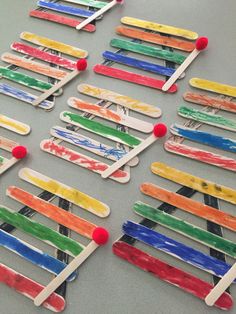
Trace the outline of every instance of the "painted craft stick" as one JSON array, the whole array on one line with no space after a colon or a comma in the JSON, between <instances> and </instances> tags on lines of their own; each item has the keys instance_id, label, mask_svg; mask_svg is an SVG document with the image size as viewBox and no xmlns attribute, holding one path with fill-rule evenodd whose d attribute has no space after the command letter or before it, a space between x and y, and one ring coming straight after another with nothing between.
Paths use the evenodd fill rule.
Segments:
<instances>
[{"instance_id":1,"label":"painted craft stick","mask_svg":"<svg viewBox=\"0 0 236 314\"><path fill-rule=\"evenodd\" d=\"M60 80L64 78L67 74L67 72L58 69L30 60L20 57L10 53L5 53L1 56L1 60L8 63L13 64L21 68L26 69L30 71L54 78Z\"/></svg>"},{"instance_id":2,"label":"painted craft stick","mask_svg":"<svg viewBox=\"0 0 236 314\"><path fill-rule=\"evenodd\" d=\"M131 26L133 26L147 30L151 30L157 32L163 33L171 35L178 37L182 37L190 40L194 40L198 38L198 34L189 30L178 28L171 26L152 22L143 20L130 17L124 17L121 19L121 23Z\"/></svg>"},{"instance_id":3,"label":"painted craft stick","mask_svg":"<svg viewBox=\"0 0 236 314\"><path fill-rule=\"evenodd\" d=\"M19 146L19 143L4 137L0 136L0 149L3 149L9 152L13 152L12 151L15 147Z\"/></svg>"},{"instance_id":4,"label":"painted craft stick","mask_svg":"<svg viewBox=\"0 0 236 314\"><path fill-rule=\"evenodd\" d=\"M210 292L206 297L205 300L206 304L210 306L213 306L214 304L224 292L231 284L235 279L236 277L236 262L231 268L218 283Z\"/></svg>"},{"instance_id":5,"label":"painted craft stick","mask_svg":"<svg viewBox=\"0 0 236 314\"><path fill-rule=\"evenodd\" d=\"M103 51L103 58L107 60L122 64L136 68L153 73L158 74L165 76L171 76L175 71L174 69L163 66L149 62L139 59L126 56L123 55L118 53L114 53L109 51L105 51L104 53Z\"/></svg>"},{"instance_id":6,"label":"painted craft stick","mask_svg":"<svg viewBox=\"0 0 236 314\"><path fill-rule=\"evenodd\" d=\"M208 39L205 37L201 37L197 39L195 48L191 53L185 60L178 68L175 72L166 82L162 88L163 91L167 91L177 80L192 62L194 61L201 51L202 51L207 48L208 43Z\"/></svg>"},{"instance_id":7,"label":"painted craft stick","mask_svg":"<svg viewBox=\"0 0 236 314\"><path fill-rule=\"evenodd\" d=\"M185 118L189 118L199 122L214 126L220 128L235 132L236 130L236 120L229 119L225 118L222 116L210 113L207 113L202 111L187 107L181 106L178 110L178 114L183 117Z\"/></svg>"},{"instance_id":8,"label":"painted craft stick","mask_svg":"<svg viewBox=\"0 0 236 314\"><path fill-rule=\"evenodd\" d=\"M6 116L0 114L0 127L2 127L9 130L19 134L21 135L25 135L29 134L31 130L29 125L25 124L21 122L10 118Z\"/></svg>"},{"instance_id":9,"label":"painted craft stick","mask_svg":"<svg viewBox=\"0 0 236 314\"><path fill-rule=\"evenodd\" d=\"M21 257L46 270L50 272L55 275L58 275L66 266L66 264L51 256L34 247L2 230L0 230L0 245L5 248L15 253ZM70 278L69 276L68 281L73 281L77 276L76 272Z\"/></svg>"},{"instance_id":10,"label":"painted craft stick","mask_svg":"<svg viewBox=\"0 0 236 314\"><path fill-rule=\"evenodd\" d=\"M82 23L81 22L76 19L71 18L60 15L42 11L36 10L32 10L29 12L29 16L41 19L59 24L65 25L70 27L75 28ZM92 32L93 32L96 30L96 26L91 24L87 24L84 28L82 28L83 31Z\"/></svg>"},{"instance_id":11,"label":"painted craft stick","mask_svg":"<svg viewBox=\"0 0 236 314\"><path fill-rule=\"evenodd\" d=\"M93 11L83 9L66 5L64 5L52 2L41 0L39 0L37 3L38 6L58 12L69 14L74 16L83 17L90 17L92 14L93 16Z\"/></svg>"},{"instance_id":12,"label":"painted craft stick","mask_svg":"<svg viewBox=\"0 0 236 314\"><path fill-rule=\"evenodd\" d=\"M190 92L186 92L183 96L184 100L188 101L189 102L205 106L207 106L231 112L236 113L236 103L230 100L217 97L213 97L203 94L196 93Z\"/></svg>"},{"instance_id":13,"label":"painted craft stick","mask_svg":"<svg viewBox=\"0 0 236 314\"><path fill-rule=\"evenodd\" d=\"M214 286L190 274L183 271L160 260L126 243L120 241L113 244L113 252L119 257L162 280L171 284L203 300ZM233 302L232 297L227 293L225 291L215 304L215 306L221 309L228 310L233 307Z\"/></svg>"},{"instance_id":14,"label":"painted craft stick","mask_svg":"<svg viewBox=\"0 0 236 314\"><path fill-rule=\"evenodd\" d=\"M86 112L99 117L128 127L139 131L144 133L148 133L152 132L153 128L152 124L123 114L119 114L116 112L109 109L105 109L102 107L96 104L89 103L82 100L74 97L70 97L67 102L70 107Z\"/></svg>"},{"instance_id":15,"label":"painted craft stick","mask_svg":"<svg viewBox=\"0 0 236 314\"><path fill-rule=\"evenodd\" d=\"M86 70L87 66L87 62L86 59L81 59L77 61L77 68L70 73L65 76L60 82L56 84L48 90L42 94L34 101L33 102L33 106L38 106L41 102L45 100L55 92L68 83L72 80L83 71Z\"/></svg>"},{"instance_id":16,"label":"painted craft stick","mask_svg":"<svg viewBox=\"0 0 236 314\"><path fill-rule=\"evenodd\" d=\"M147 104L135 99L131 98L132 97L122 95L112 91L94 86L87 84L80 84L82 85L78 85L78 91L83 94L96 98L103 100L112 102L113 103L124 107L129 109L140 113L154 118L157 118L161 116L161 110L158 108L154 106Z\"/></svg>"},{"instance_id":17,"label":"painted craft stick","mask_svg":"<svg viewBox=\"0 0 236 314\"><path fill-rule=\"evenodd\" d=\"M176 154L206 163L212 165L228 170L232 171L236 171L236 160L225 156L220 155L204 150L185 145L174 141L169 140L164 143L165 150Z\"/></svg>"},{"instance_id":18,"label":"painted craft stick","mask_svg":"<svg viewBox=\"0 0 236 314\"><path fill-rule=\"evenodd\" d=\"M120 35L134 39L138 39L142 41L143 41L173 48L178 49L184 51L190 52L195 48L195 44L189 41L182 40L170 37L165 36L155 33L151 33L137 29L120 26L119 25L116 29L116 33Z\"/></svg>"},{"instance_id":19,"label":"painted craft stick","mask_svg":"<svg viewBox=\"0 0 236 314\"><path fill-rule=\"evenodd\" d=\"M94 0L63 0L66 2L77 4L78 4L86 6L100 9L101 8L102 8L107 5L107 2Z\"/></svg>"},{"instance_id":20,"label":"painted craft stick","mask_svg":"<svg viewBox=\"0 0 236 314\"><path fill-rule=\"evenodd\" d=\"M44 289L44 286L43 286L29 278L17 272L1 263L0 266L0 281L9 287L15 290L19 293L27 297L32 300L34 300L37 295ZM60 312L64 310L65 306L65 300L59 295L55 293L54 293L49 296L49 297L43 304L44 307L54 312Z\"/></svg>"},{"instance_id":21,"label":"painted craft stick","mask_svg":"<svg viewBox=\"0 0 236 314\"><path fill-rule=\"evenodd\" d=\"M231 215L224 212L216 209L210 206L208 206L196 201L161 188L159 186L149 183L143 183L140 187L140 189L144 194L152 197L165 203L167 203L180 209L197 216L210 221L218 224L233 231L236 231L236 216Z\"/></svg>"},{"instance_id":22,"label":"painted craft stick","mask_svg":"<svg viewBox=\"0 0 236 314\"><path fill-rule=\"evenodd\" d=\"M232 97L236 97L236 87L207 80L198 78L192 78L189 82L190 86L204 90L216 93L221 94Z\"/></svg>"},{"instance_id":23,"label":"painted craft stick","mask_svg":"<svg viewBox=\"0 0 236 314\"><path fill-rule=\"evenodd\" d=\"M162 137L166 135L167 129L166 125L159 123L161 124L156 124L153 129L153 134L146 139L142 141L143 142L134 148L126 155L122 158L110 166L101 174L102 178L107 178L121 167L127 163L135 157L141 152L151 145L155 142L157 141L157 139Z\"/></svg>"},{"instance_id":24,"label":"painted craft stick","mask_svg":"<svg viewBox=\"0 0 236 314\"><path fill-rule=\"evenodd\" d=\"M129 41L115 38L110 41L110 45L115 48L122 49L140 54L145 55L156 58L165 60L179 64L183 63L185 61L186 57L183 55L166 50L154 47L149 46L131 41Z\"/></svg>"},{"instance_id":25,"label":"painted craft stick","mask_svg":"<svg viewBox=\"0 0 236 314\"><path fill-rule=\"evenodd\" d=\"M33 101L38 97L36 96L18 88L11 86L7 84L0 83L0 93L17 99L32 105ZM54 103L50 101L46 100L43 101L43 102L39 104L39 107L46 110L50 110L54 107Z\"/></svg>"},{"instance_id":26,"label":"painted craft stick","mask_svg":"<svg viewBox=\"0 0 236 314\"><path fill-rule=\"evenodd\" d=\"M216 148L236 153L236 141L232 139L219 136L206 132L195 130L176 124L175 124L170 127L171 134L176 135L192 141L196 142Z\"/></svg>"},{"instance_id":27,"label":"painted craft stick","mask_svg":"<svg viewBox=\"0 0 236 314\"><path fill-rule=\"evenodd\" d=\"M109 215L110 211L109 207L104 203L82 192L77 189L72 188L58 181L44 175L29 168L22 168L19 172L19 177L27 182L32 184L40 188L56 195L80 207L89 211L93 211L100 212L101 216L105 217Z\"/></svg>"},{"instance_id":28,"label":"painted craft stick","mask_svg":"<svg viewBox=\"0 0 236 314\"><path fill-rule=\"evenodd\" d=\"M190 247L180 242L174 240L162 234L144 226L140 224L135 223L131 221L128 221L123 224L122 228L124 233L129 236L150 246L156 249L164 252L189 264L199 268L204 271L214 274L219 277L223 277L225 273L229 270L231 266L219 260L201 252Z\"/></svg>"},{"instance_id":29,"label":"painted craft stick","mask_svg":"<svg viewBox=\"0 0 236 314\"><path fill-rule=\"evenodd\" d=\"M163 85L164 85L165 81L155 79L151 77L146 76L123 70L113 67L112 68L108 66L96 64L93 69L95 73L122 80L125 81L152 88L159 90L161 90ZM168 91L170 93L175 93L177 90L177 85L173 84L171 87Z\"/></svg>"},{"instance_id":30,"label":"painted craft stick","mask_svg":"<svg viewBox=\"0 0 236 314\"><path fill-rule=\"evenodd\" d=\"M163 212L148 205L141 202L136 202L134 205L134 211L138 214L155 222L160 224L165 227L192 239L205 245L211 247L232 257L236 257L236 244L233 242L211 233L207 231L189 223L185 221Z\"/></svg>"},{"instance_id":31,"label":"painted craft stick","mask_svg":"<svg viewBox=\"0 0 236 314\"><path fill-rule=\"evenodd\" d=\"M73 150L60 145L49 139L50 140L43 140L40 144L40 148L44 151L53 155L61 158L72 163L94 172L100 174L109 167L109 165L87 156L79 153ZM109 178L120 183L125 183L129 181L130 177L128 172L122 170L118 170Z\"/></svg>"},{"instance_id":32,"label":"painted craft stick","mask_svg":"<svg viewBox=\"0 0 236 314\"><path fill-rule=\"evenodd\" d=\"M75 241L70 238L68 238L53 230L41 224L31 220L28 218L1 205L0 206L0 219L29 234L34 237L47 243L52 246L57 248L67 253L72 256L75 256L81 253L84 248L82 245Z\"/></svg>"},{"instance_id":33,"label":"painted craft stick","mask_svg":"<svg viewBox=\"0 0 236 314\"><path fill-rule=\"evenodd\" d=\"M93 240L89 243L82 253L78 256L56 277L40 292L34 300L34 304L39 307L69 276L101 245L105 245L107 243L109 238L109 234L106 229L99 227L97 227L94 231L92 236Z\"/></svg>"},{"instance_id":34,"label":"painted craft stick","mask_svg":"<svg viewBox=\"0 0 236 314\"><path fill-rule=\"evenodd\" d=\"M198 177L171 167L163 163L157 162L151 164L151 168L152 172L157 175L177 183L194 189L202 193L205 193L236 205L236 190L230 188Z\"/></svg>"},{"instance_id":35,"label":"painted craft stick","mask_svg":"<svg viewBox=\"0 0 236 314\"><path fill-rule=\"evenodd\" d=\"M7 196L8 196L24 205L29 207L48 218L53 220L62 225L90 239L92 238L92 234L97 226L93 224L88 221L62 209L55 205L41 199L21 189L14 186L10 186L7 190ZM96 214L96 211L92 212Z\"/></svg>"},{"instance_id":36,"label":"painted craft stick","mask_svg":"<svg viewBox=\"0 0 236 314\"><path fill-rule=\"evenodd\" d=\"M86 25L90 23L100 16L102 15L113 7L118 4L120 4L124 1L120 0L112 0L112 1L108 3L100 9L94 13L89 17L82 22L80 22L82 23L75 28L78 30L79 30L86 26Z\"/></svg>"},{"instance_id":37,"label":"painted craft stick","mask_svg":"<svg viewBox=\"0 0 236 314\"><path fill-rule=\"evenodd\" d=\"M85 58L88 56L88 52L86 51L73 46L69 45L44 37L28 32L22 32L19 37L23 40L30 42L39 46L42 46L46 48L51 49L76 58Z\"/></svg>"}]
</instances>

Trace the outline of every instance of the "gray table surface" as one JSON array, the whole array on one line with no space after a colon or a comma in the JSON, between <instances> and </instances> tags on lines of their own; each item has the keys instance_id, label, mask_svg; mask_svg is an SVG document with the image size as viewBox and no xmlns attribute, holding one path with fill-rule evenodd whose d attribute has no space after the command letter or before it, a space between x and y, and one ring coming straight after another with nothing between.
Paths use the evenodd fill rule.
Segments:
<instances>
[{"instance_id":1,"label":"gray table surface","mask_svg":"<svg viewBox=\"0 0 236 314\"><path fill-rule=\"evenodd\" d=\"M235 84L235 75L236 35L235 22L236 2L232 0L223 1L217 0L168 0L127 0L123 6L115 8L105 15L103 20L97 23L97 31L93 34L82 32L78 33L72 29L28 17L29 10L36 7L36 1L30 0L11 1L1 0L0 21L0 53L10 51L9 44L19 39L20 32L29 31L77 46L89 51L89 70L65 88L64 94L57 101L55 109L48 113L2 95L0 97L0 112L32 125L32 133L26 137L21 137L1 129L1 135L9 136L27 146L30 154L26 160L18 164L0 178L0 202L16 210L20 209L20 205L4 196L7 186L14 184L37 194L40 190L18 179L17 172L22 167L27 166L83 191L110 205L112 215L103 221L81 211L80 215L108 228L111 234L109 245L98 250L80 269L79 279L68 286L67 305L65 313L96 314L118 314L122 313L137 314L150 313L181 314L218 313L222 312L214 308L209 308L198 299L134 267L112 254L112 244L121 234L122 223L127 219L141 221L132 211L132 204L137 200L145 201L156 207L160 202L150 200L139 192L139 185L146 180L176 192L179 186L151 174L150 164L155 161L165 162L172 166L218 183L235 188L235 174L218 168L169 154L162 147L163 140L152 146L140 156L140 165L132 170L130 184L121 185L111 181L104 181L98 176L40 151L39 142L48 137L50 127L59 123L59 113L67 108L66 100L70 96L78 96L76 89L77 84L85 82L129 95L146 102L160 107L163 111L162 121L169 125L174 122L184 122L176 113L177 107L183 104L182 94L189 89L188 82L191 77L198 77L233 85ZM130 16L190 29L209 37L209 49L197 59L187 71L185 79L179 83L179 92L174 95L166 95L151 89L96 75L92 71L92 66L102 61L101 53L109 47L109 41L115 34L114 30L122 16ZM49 313L44 309L35 308L32 302L4 286L0 284L0 313L14 314ZM1 249L1 261L6 264L43 284L47 284L52 276L32 265L28 264L5 249ZM155 255L208 281L212 280L211 276L157 252ZM206 222L195 217L180 212L176 215L206 228ZM17 231L20 237L53 253L54 251ZM235 207L221 201L221 208L235 215ZM37 215L35 219L56 228L55 224ZM206 252L209 250L189 240L184 241ZM232 233L224 231L225 237L236 240ZM232 296L236 297L236 288L232 287ZM202 197L199 193L195 198L202 201ZM168 234L172 235L161 227L160 230ZM236 313L235 307L229 313ZM230 138L236 137L229 133ZM204 130L211 129L205 126ZM226 131L221 133L227 135Z\"/></svg>"}]
</instances>

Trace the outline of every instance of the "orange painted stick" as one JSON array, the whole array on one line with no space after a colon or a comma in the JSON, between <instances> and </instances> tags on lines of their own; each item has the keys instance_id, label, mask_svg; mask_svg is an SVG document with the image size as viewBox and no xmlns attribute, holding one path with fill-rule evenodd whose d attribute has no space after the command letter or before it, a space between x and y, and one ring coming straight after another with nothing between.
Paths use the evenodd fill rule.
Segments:
<instances>
[{"instance_id":1,"label":"orange painted stick","mask_svg":"<svg viewBox=\"0 0 236 314\"><path fill-rule=\"evenodd\" d=\"M161 188L153 184L149 183L145 183L141 185L140 189L143 193L161 201L169 204L197 216L208 220L218 224L233 231L236 231L236 217L196 201L185 197L175 193Z\"/></svg>"}]
</instances>

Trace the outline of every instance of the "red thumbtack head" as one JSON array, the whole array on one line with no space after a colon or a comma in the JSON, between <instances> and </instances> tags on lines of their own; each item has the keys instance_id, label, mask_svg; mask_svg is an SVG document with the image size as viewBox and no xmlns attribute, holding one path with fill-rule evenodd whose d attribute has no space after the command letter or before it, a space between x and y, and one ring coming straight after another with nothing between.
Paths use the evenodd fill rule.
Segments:
<instances>
[{"instance_id":1,"label":"red thumbtack head","mask_svg":"<svg viewBox=\"0 0 236 314\"><path fill-rule=\"evenodd\" d=\"M208 38L206 37L202 37L198 38L195 45L196 45L196 49L200 51L205 49L208 45Z\"/></svg>"},{"instance_id":2,"label":"red thumbtack head","mask_svg":"<svg viewBox=\"0 0 236 314\"><path fill-rule=\"evenodd\" d=\"M154 124L153 133L156 137L164 137L166 135L167 131L167 127L166 125L162 123L159 123L155 125Z\"/></svg>"},{"instance_id":3,"label":"red thumbtack head","mask_svg":"<svg viewBox=\"0 0 236 314\"><path fill-rule=\"evenodd\" d=\"M108 241L109 237L109 233L108 232L105 228L99 227L97 227L93 232L92 237L93 241L97 243L95 244L101 245L105 245Z\"/></svg>"},{"instance_id":4,"label":"red thumbtack head","mask_svg":"<svg viewBox=\"0 0 236 314\"><path fill-rule=\"evenodd\" d=\"M80 59L79 61L78 59L76 66L78 71L85 71L87 67L87 60L85 59Z\"/></svg>"},{"instance_id":5,"label":"red thumbtack head","mask_svg":"<svg viewBox=\"0 0 236 314\"><path fill-rule=\"evenodd\" d=\"M17 159L21 159L25 158L27 154L27 150L26 147L22 146L17 146L13 148L12 152L12 156L16 158Z\"/></svg>"},{"instance_id":6,"label":"red thumbtack head","mask_svg":"<svg viewBox=\"0 0 236 314\"><path fill-rule=\"evenodd\" d=\"M121 3L125 0L116 0L117 3Z\"/></svg>"}]
</instances>

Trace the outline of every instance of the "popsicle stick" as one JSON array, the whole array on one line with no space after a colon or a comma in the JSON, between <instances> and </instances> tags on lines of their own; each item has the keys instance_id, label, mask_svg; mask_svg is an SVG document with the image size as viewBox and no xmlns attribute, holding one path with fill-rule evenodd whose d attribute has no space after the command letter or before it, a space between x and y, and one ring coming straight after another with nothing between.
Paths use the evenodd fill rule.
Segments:
<instances>
[{"instance_id":1,"label":"popsicle stick","mask_svg":"<svg viewBox=\"0 0 236 314\"><path fill-rule=\"evenodd\" d=\"M86 6L100 9L101 8L102 8L107 5L107 2L94 0L63 0L66 2L77 4L78 4Z\"/></svg>"},{"instance_id":2,"label":"popsicle stick","mask_svg":"<svg viewBox=\"0 0 236 314\"><path fill-rule=\"evenodd\" d=\"M164 281L176 286L184 291L189 293L203 300L209 292L214 286L190 274L185 272L158 259L144 252L139 249L135 248L128 244L121 241L113 243L113 250L114 254L130 263ZM215 306L221 309L228 309L232 308L233 304L232 297L228 293L224 293L219 300L215 303Z\"/></svg>"},{"instance_id":3,"label":"popsicle stick","mask_svg":"<svg viewBox=\"0 0 236 314\"><path fill-rule=\"evenodd\" d=\"M206 297L205 300L206 304L210 306L213 306L214 304L224 292L231 284L235 279L236 277L236 263L234 263L234 264L231 268L218 283L209 293Z\"/></svg>"},{"instance_id":4,"label":"popsicle stick","mask_svg":"<svg viewBox=\"0 0 236 314\"><path fill-rule=\"evenodd\" d=\"M151 229L140 224L135 223L131 221L127 221L123 224L122 229L125 234L154 248L165 253L183 261L206 272L213 273L219 277L223 277L225 273L229 270L231 266L210 256L192 248L184 244Z\"/></svg>"},{"instance_id":5,"label":"popsicle stick","mask_svg":"<svg viewBox=\"0 0 236 314\"><path fill-rule=\"evenodd\" d=\"M89 120L88 118L83 117L80 115L74 114L70 112L65 111L60 114L60 119L65 122L78 126L81 128L109 139L127 145L131 147L135 147L141 143L141 140L124 132L119 131L109 126L101 124L101 123Z\"/></svg>"},{"instance_id":6,"label":"popsicle stick","mask_svg":"<svg viewBox=\"0 0 236 314\"><path fill-rule=\"evenodd\" d=\"M118 4L120 4L123 2L120 0L112 0L112 1L108 3L100 9L95 12L89 17L86 19L79 25L75 28L78 30L82 29L84 26L90 23L100 16L102 15L113 7Z\"/></svg>"},{"instance_id":7,"label":"popsicle stick","mask_svg":"<svg viewBox=\"0 0 236 314\"><path fill-rule=\"evenodd\" d=\"M93 11L83 9L72 6L64 5L52 2L41 0L39 0L37 3L38 6L58 12L64 13L75 16L82 17L90 17L92 14L93 16Z\"/></svg>"},{"instance_id":8,"label":"popsicle stick","mask_svg":"<svg viewBox=\"0 0 236 314\"><path fill-rule=\"evenodd\" d=\"M19 160L13 157L10 159L5 159L3 163L0 164L0 175L1 175L17 163Z\"/></svg>"},{"instance_id":9,"label":"popsicle stick","mask_svg":"<svg viewBox=\"0 0 236 314\"><path fill-rule=\"evenodd\" d=\"M4 284L13 289L19 293L32 300L44 289L44 286L43 286L29 278L17 272L1 263L0 266L0 282L4 283ZM53 293L42 305L47 309L48 309L54 312L60 312L64 310L65 306L65 300L59 295L55 293Z\"/></svg>"},{"instance_id":10,"label":"popsicle stick","mask_svg":"<svg viewBox=\"0 0 236 314\"><path fill-rule=\"evenodd\" d=\"M0 148L5 150L9 152L11 152L14 147L19 146L19 143L9 139L2 136L0 136Z\"/></svg>"},{"instance_id":11,"label":"popsicle stick","mask_svg":"<svg viewBox=\"0 0 236 314\"><path fill-rule=\"evenodd\" d=\"M187 222L178 218L163 212L148 205L144 203L140 202L136 202L133 208L136 213L141 216L149 219L165 227L174 231L203 244L207 246L211 247L232 257L236 257L236 245L234 242L225 239L217 235L211 233Z\"/></svg>"},{"instance_id":12,"label":"popsicle stick","mask_svg":"<svg viewBox=\"0 0 236 314\"><path fill-rule=\"evenodd\" d=\"M84 193L77 189L75 189L58 181L44 175L29 168L22 168L19 172L19 177L27 182L32 184L40 188L56 195L57 196L62 198L86 210L91 211L96 211L102 213L107 216L109 215L110 211L109 207L104 203Z\"/></svg>"},{"instance_id":13,"label":"popsicle stick","mask_svg":"<svg viewBox=\"0 0 236 314\"><path fill-rule=\"evenodd\" d=\"M195 93L191 92L186 92L183 96L184 100L188 101L189 102L205 106L207 106L231 112L236 113L236 103L227 99L223 98L216 97L212 97L204 94Z\"/></svg>"},{"instance_id":14,"label":"popsicle stick","mask_svg":"<svg viewBox=\"0 0 236 314\"><path fill-rule=\"evenodd\" d=\"M178 53L171 52L167 50L162 49L155 47L149 46L131 41L129 41L121 39L115 39L117 38L110 40L110 45L115 48L122 49L140 54L145 55L156 58L161 59L167 60L175 63L180 64L184 62L186 58L185 56Z\"/></svg>"},{"instance_id":15,"label":"popsicle stick","mask_svg":"<svg viewBox=\"0 0 236 314\"><path fill-rule=\"evenodd\" d=\"M50 245L64 251L72 256L76 256L82 251L84 247L82 245L75 241L62 235L59 233L41 224L31 220L28 218L18 213L12 211L4 206L0 205L0 219L12 225L30 235L49 244Z\"/></svg>"},{"instance_id":16,"label":"popsicle stick","mask_svg":"<svg viewBox=\"0 0 236 314\"><path fill-rule=\"evenodd\" d=\"M59 15L52 13L36 10L32 10L29 12L29 16L52 22L59 24L60 24L75 28L82 23L81 22L81 21L60 15ZM93 32L96 30L96 26L91 24L87 24L84 28L82 28L83 31L92 32Z\"/></svg>"},{"instance_id":17,"label":"popsicle stick","mask_svg":"<svg viewBox=\"0 0 236 314\"><path fill-rule=\"evenodd\" d=\"M139 40L164 46L173 48L178 49L184 51L190 52L195 49L195 44L191 42L174 38L165 36L155 33L151 33L137 29L127 27L119 26L117 27L116 28L116 33L120 35L134 39L139 39Z\"/></svg>"},{"instance_id":18,"label":"popsicle stick","mask_svg":"<svg viewBox=\"0 0 236 314\"><path fill-rule=\"evenodd\" d=\"M70 107L92 114L99 117L128 127L139 131L144 133L148 133L152 132L153 128L153 124L146 122L142 120L131 117L123 114L119 114L109 109L105 109L102 107L98 105L86 102L80 99L74 97L70 97L67 102Z\"/></svg>"},{"instance_id":19,"label":"popsicle stick","mask_svg":"<svg viewBox=\"0 0 236 314\"><path fill-rule=\"evenodd\" d=\"M72 163L80 166L96 173L100 174L109 167L108 165L95 159L79 153L71 149L69 149L50 140L43 140L40 144L41 149L44 151L53 155L61 158ZM129 181L129 176L127 172L121 170L117 170L110 178L120 183L125 183Z\"/></svg>"},{"instance_id":20,"label":"popsicle stick","mask_svg":"<svg viewBox=\"0 0 236 314\"><path fill-rule=\"evenodd\" d=\"M223 95L229 96L232 97L236 97L236 87L224 84L199 78L192 78L189 82L190 86L194 87L199 89L208 91Z\"/></svg>"},{"instance_id":21,"label":"popsicle stick","mask_svg":"<svg viewBox=\"0 0 236 314\"><path fill-rule=\"evenodd\" d=\"M236 120L225 118L222 116L210 113L202 112L202 111L187 107L181 106L178 110L178 114L183 117L185 118L189 118L199 122L214 126L220 128L236 132Z\"/></svg>"},{"instance_id":22,"label":"popsicle stick","mask_svg":"<svg viewBox=\"0 0 236 314\"><path fill-rule=\"evenodd\" d=\"M28 32L23 32L19 35L21 39L32 43L41 46L60 52L64 54L72 56L76 58L85 58L88 56L88 52L84 50L63 43L58 41L52 40L48 38L40 36L37 36L39 35Z\"/></svg>"},{"instance_id":23,"label":"popsicle stick","mask_svg":"<svg viewBox=\"0 0 236 314\"><path fill-rule=\"evenodd\" d=\"M21 135L26 135L30 133L30 126L21 122L10 118L4 115L1 115L0 113L0 126L11 131L12 131Z\"/></svg>"},{"instance_id":24,"label":"popsicle stick","mask_svg":"<svg viewBox=\"0 0 236 314\"><path fill-rule=\"evenodd\" d=\"M24 91L24 90L19 89L7 84L0 83L0 93L9 96L27 103L32 105L33 101L37 98L37 96ZM54 107L54 103L50 101L46 100L39 104L39 108L45 109L46 110L50 110Z\"/></svg>"},{"instance_id":25,"label":"popsicle stick","mask_svg":"<svg viewBox=\"0 0 236 314\"><path fill-rule=\"evenodd\" d=\"M133 83L144 86L152 88L159 90L161 90L162 86L164 85L165 81L159 80L146 76L138 74L137 74L116 68L103 65L95 65L93 69L95 73L104 75L110 77ZM177 85L173 84L171 87L168 91L169 93L173 93L177 91Z\"/></svg>"},{"instance_id":26,"label":"popsicle stick","mask_svg":"<svg viewBox=\"0 0 236 314\"><path fill-rule=\"evenodd\" d=\"M133 111L135 111L148 116L155 118L157 118L161 116L161 110L158 108L154 106L147 104L135 99L131 98L132 97L122 95L112 91L94 86L87 84L80 84L82 85L78 85L78 91L83 94L100 99L107 101L109 101L115 104L120 105Z\"/></svg>"},{"instance_id":27,"label":"popsicle stick","mask_svg":"<svg viewBox=\"0 0 236 314\"><path fill-rule=\"evenodd\" d=\"M143 20L130 17L124 17L121 19L121 23L131 26L133 26L141 28L147 30L151 30L157 32L163 33L179 37L182 37L190 40L194 40L198 38L198 34L189 30L179 28L167 25L155 23L153 22Z\"/></svg>"},{"instance_id":28,"label":"popsicle stick","mask_svg":"<svg viewBox=\"0 0 236 314\"><path fill-rule=\"evenodd\" d=\"M50 131L50 134L54 137L62 140L84 149L92 152L98 155L108 159L116 161L126 154L127 153L123 150L115 148L94 140L90 138L85 136L69 130L58 126L54 126ZM136 159L135 164L139 161Z\"/></svg>"},{"instance_id":29,"label":"popsicle stick","mask_svg":"<svg viewBox=\"0 0 236 314\"><path fill-rule=\"evenodd\" d=\"M228 170L232 171L236 171L236 160L225 156L216 154L205 150L203 150L196 148L172 141L169 140L165 142L164 146L166 151L173 153L199 161L212 165Z\"/></svg>"},{"instance_id":30,"label":"popsicle stick","mask_svg":"<svg viewBox=\"0 0 236 314\"><path fill-rule=\"evenodd\" d=\"M33 246L13 236L2 230L0 230L0 245L5 248L15 253L21 257L43 269L53 274L58 275L66 266L66 264L36 248ZM68 281L73 281L77 276L76 272L74 274L68 278Z\"/></svg>"},{"instance_id":31,"label":"popsicle stick","mask_svg":"<svg viewBox=\"0 0 236 314\"><path fill-rule=\"evenodd\" d=\"M180 209L197 216L210 221L218 224L233 231L236 231L236 217L214 208L210 206L205 205L199 202L177 194L161 188L159 186L149 183L143 183L140 187L140 189L144 194L152 197L165 203L167 203Z\"/></svg>"},{"instance_id":32,"label":"popsicle stick","mask_svg":"<svg viewBox=\"0 0 236 314\"><path fill-rule=\"evenodd\" d=\"M0 59L11 64L13 64L21 68L26 69L30 71L55 78L59 80L63 79L67 74L67 72L53 68L49 66L30 60L20 57L10 53L3 53Z\"/></svg>"},{"instance_id":33,"label":"popsicle stick","mask_svg":"<svg viewBox=\"0 0 236 314\"><path fill-rule=\"evenodd\" d=\"M162 75L167 76L171 76L175 71L174 69L163 66L149 62L148 62L138 59L122 55L122 54L110 52L111 51L106 51L104 52L103 53L103 57L104 59L129 66L153 73Z\"/></svg>"}]
</instances>

